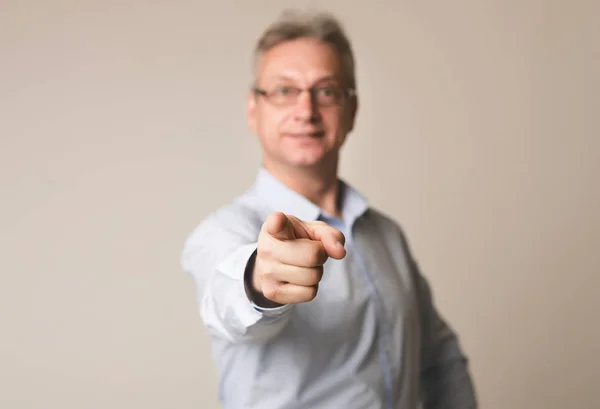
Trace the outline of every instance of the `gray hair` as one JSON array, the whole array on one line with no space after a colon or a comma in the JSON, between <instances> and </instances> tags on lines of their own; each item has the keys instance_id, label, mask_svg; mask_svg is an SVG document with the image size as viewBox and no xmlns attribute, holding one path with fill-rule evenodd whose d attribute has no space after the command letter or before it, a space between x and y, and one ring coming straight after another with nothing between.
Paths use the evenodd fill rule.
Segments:
<instances>
[{"instance_id":1,"label":"gray hair","mask_svg":"<svg viewBox=\"0 0 600 409\"><path fill-rule=\"evenodd\" d=\"M281 16L266 29L258 41L254 51L254 67L255 71L261 56L272 48L284 42L291 41L302 38L315 38L323 43L331 45L340 55L346 84L349 88L356 89L355 66L355 60L351 44L340 22L331 13L310 11L304 12L293 10L285 10Z\"/></svg>"}]
</instances>

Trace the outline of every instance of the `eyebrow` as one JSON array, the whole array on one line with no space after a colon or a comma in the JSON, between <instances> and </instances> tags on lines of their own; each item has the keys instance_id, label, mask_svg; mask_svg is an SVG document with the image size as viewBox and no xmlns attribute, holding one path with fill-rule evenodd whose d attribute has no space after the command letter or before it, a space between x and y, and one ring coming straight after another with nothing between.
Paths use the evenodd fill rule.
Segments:
<instances>
[{"instance_id":1,"label":"eyebrow","mask_svg":"<svg viewBox=\"0 0 600 409\"><path fill-rule=\"evenodd\" d=\"M323 77L314 82L314 84L318 84L329 81L334 81L339 82L339 79L334 75L327 75ZM275 76L272 79L276 81L281 80L286 81L295 82L295 79L291 77L284 74L279 74Z\"/></svg>"}]
</instances>

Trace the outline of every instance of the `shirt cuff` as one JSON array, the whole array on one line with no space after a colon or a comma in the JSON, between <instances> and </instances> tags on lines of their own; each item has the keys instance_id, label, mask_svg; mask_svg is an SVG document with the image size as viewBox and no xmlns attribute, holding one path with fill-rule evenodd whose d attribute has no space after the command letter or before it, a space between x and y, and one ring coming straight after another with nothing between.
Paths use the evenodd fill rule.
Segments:
<instances>
[{"instance_id":1,"label":"shirt cuff","mask_svg":"<svg viewBox=\"0 0 600 409\"><path fill-rule=\"evenodd\" d=\"M293 304L286 304L278 307L270 308L260 307L250 300L252 307L258 312L265 316L270 317L275 317L279 316L283 314L287 311L292 308Z\"/></svg>"}]
</instances>

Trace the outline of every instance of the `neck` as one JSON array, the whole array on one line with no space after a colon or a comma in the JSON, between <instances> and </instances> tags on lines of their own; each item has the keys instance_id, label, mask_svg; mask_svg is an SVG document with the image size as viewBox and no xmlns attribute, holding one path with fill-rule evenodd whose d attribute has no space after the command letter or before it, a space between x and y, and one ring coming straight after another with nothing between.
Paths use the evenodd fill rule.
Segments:
<instances>
[{"instance_id":1,"label":"neck","mask_svg":"<svg viewBox=\"0 0 600 409\"><path fill-rule=\"evenodd\" d=\"M263 163L263 167L277 179L292 190L305 197L326 212L336 217L341 217L341 211L338 200L339 190L337 157L336 160L314 167L298 168L291 168L281 164L265 161Z\"/></svg>"}]
</instances>

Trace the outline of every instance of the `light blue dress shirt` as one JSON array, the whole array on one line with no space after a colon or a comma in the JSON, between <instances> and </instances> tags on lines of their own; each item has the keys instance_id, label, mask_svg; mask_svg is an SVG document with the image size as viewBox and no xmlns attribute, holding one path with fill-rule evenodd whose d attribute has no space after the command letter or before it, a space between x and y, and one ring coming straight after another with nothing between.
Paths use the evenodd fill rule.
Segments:
<instances>
[{"instance_id":1,"label":"light blue dress shirt","mask_svg":"<svg viewBox=\"0 0 600 409\"><path fill-rule=\"evenodd\" d=\"M349 185L340 180L343 221L330 217L309 200L287 188L264 169L259 170L255 184L231 203L213 212L196 227L185 242L181 261L183 269L194 279L200 313L212 341L212 350L219 376L219 394L224 409L417 409L469 409L478 407L465 356L461 350L456 334L436 311L427 282L419 271L402 230L392 219L369 206L365 198ZM343 260L330 259L326 262L317 297L311 302L268 309L258 308L246 295L244 275L248 261L255 251L261 227L268 214L275 211L293 215L305 221L323 220L345 233L347 254Z\"/></svg>"}]
</instances>

